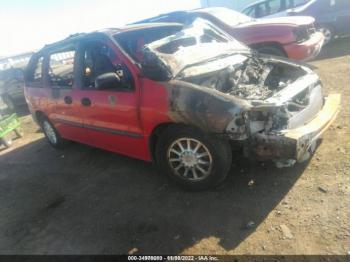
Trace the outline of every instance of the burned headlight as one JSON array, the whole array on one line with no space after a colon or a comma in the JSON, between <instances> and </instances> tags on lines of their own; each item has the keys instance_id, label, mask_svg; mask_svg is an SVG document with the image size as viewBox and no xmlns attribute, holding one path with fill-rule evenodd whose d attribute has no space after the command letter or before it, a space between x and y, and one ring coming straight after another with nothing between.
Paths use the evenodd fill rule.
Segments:
<instances>
[{"instance_id":1,"label":"burned headlight","mask_svg":"<svg viewBox=\"0 0 350 262\"><path fill-rule=\"evenodd\" d=\"M248 116L246 112L241 112L243 113L236 114L234 118L231 120L226 129L226 132L233 138L237 140L243 140L247 138L247 122Z\"/></svg>"},{"instance_id":2,"label":"burned headlight","mask_svg":"<svg viewBox=\"0 0 350 262\"><path fill-rule=\"evenodd\" d=\"M262 107L256 110L249 111L249 119L250 133L253 134L263 131L267 133L273 130L281 130L287 126L289 116L285 106L276 106L272 107Z\"/></svg>"}]
</instances>

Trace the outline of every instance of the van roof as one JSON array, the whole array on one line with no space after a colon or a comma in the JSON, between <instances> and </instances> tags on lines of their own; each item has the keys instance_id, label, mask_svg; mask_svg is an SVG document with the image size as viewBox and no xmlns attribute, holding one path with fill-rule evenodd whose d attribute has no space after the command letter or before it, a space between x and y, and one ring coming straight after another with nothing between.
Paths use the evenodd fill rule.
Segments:
<instances>
[{"instance_id":1,"label":"van roof","mask_svg":"<svg viewBox=\"0 0 350 262\"><path fill-rule=\"evenodd\" d=\"M73 34L62 40L49 44L45 45L39 52L45 50L53 48L62 45L68 44L78 40L96 35L109 35L109 36L120 33L134 31L143 30L148 28L165 27L184 26L178 23L146 23L144 24L134 24L121 27L111 28L107 28L99 30L94 31L89 33L79 33Z\"/></svg>"}]
</instances>

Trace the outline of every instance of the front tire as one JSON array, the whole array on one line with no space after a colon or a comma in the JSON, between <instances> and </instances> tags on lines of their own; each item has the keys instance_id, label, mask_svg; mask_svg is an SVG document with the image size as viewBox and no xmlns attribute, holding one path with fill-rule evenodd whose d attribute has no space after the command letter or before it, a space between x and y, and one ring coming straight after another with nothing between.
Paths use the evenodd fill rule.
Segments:
<instances>
[{"instance_id":1,"label":"front tire","mask_svg":"<svg viewBox=\"0 0 350 262\"><path fill-rule=\"evenodd\" d=\"M47 118L43 118L41 122L41 127L43 131L46 138L50 145L57 149L61 149L65 147L67 143L67 141L60 136L60 135L53 125Z\"/></svg>"},{"instance_id":2,"label":"front tire","mask_svg":"<svg viewBox=\"0 0 350 262\"><path fill-rule=\"evenodd\" d=\"M324 46L330 43L334 38L333 28L332 30L330 27L326 26L321 26L319 29L319 30L324 36L325 37L324 42Z\"/></svg>"},{"instance_id":3,"label":"front tire","mask_svg":"<svg viewBox=\"0 0 350 262\"><path fill-rule=\"evenodd\" d=\"M178 184L187 190L198 191L207 189L218 185L226 178L231 165L232 159L231 147L227 141L216 138L190 127L182 126L169 126L161 135L156 146L156 153L157 163L163 173L165 173Z\"/></svg>"}]
</instances>

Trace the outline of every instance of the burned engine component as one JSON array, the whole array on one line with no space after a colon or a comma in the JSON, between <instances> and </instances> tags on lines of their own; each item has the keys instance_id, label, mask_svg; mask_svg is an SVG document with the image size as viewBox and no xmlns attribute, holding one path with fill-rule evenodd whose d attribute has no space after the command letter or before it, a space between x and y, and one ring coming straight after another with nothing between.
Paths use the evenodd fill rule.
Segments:
<instances>
[{"instance_id":1,"label":"burned engine component","mask_svg":"<svg viewBox=\"0 0 350 262\"><path fill-rule=\"evenodd\" d=\"M249 100L264 100L270 97L306 73L302 70L285 64L274 64L265 62L261 59L253 57L250 57L243 62L235 65L231 65L219 71L211 72L210 73L187 78L182 80L199 85L208 87L224 93Z\"/></svg>"}]
</instances>

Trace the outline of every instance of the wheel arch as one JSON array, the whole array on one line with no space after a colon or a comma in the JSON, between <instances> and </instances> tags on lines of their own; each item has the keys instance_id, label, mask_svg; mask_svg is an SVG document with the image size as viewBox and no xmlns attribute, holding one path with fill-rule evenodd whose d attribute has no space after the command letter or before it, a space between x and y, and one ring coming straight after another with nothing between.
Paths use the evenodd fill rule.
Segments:
<instances>
[{"instance_id":1,"label":"wheel arch","mask_svg":"<svg viewBox=\"0 0 350 262\"><path fill-rule=\"evenodd\" d=\"M35 110L34 118L35 116L35 121L40 125L44 118L47 118L46 114L42 111L38 110L36 112Z\"/></svg>"},{"instance_id":2,"label":"wheel arch","mask_svg":"<svg viewBox=\"0 0 350 262\"><path fill-rule=\"evenodd\" d=\"M156 157L155 153L157 144L159 138L166 130L167 129L171 127L188 127L202 132L206 132L201 129L197 127L183 123L179 123L169 122L167 123L162 123L158 125L152 130L151 135L150 135L148 140L149 148L153 164L154 163L156 163ZM229 139L221 137L216 137L222 139L227 140L231 147L232 147L231 142Z\"/></svg>"},{"instance_id":3,"label":"wheel arch","mask_svg":"<svg viewBox=\"0 0 350 262\"><path fill-rule=\"evenodd\" d=\"M170 122L165 122L167 123L163 123L159 124L153 128L153 129L150 136L149 137L149 141L148 141L150 153L151 154L152 162L154 162L155 164L156 160L155 151L158 140L160 136L169 126L178 125L178 124Z\"/></svg>"},{"instance_id":4,"label":"wheel arch","mask_svg":"<svg viewBox=\"0 0 350 262\"><path fill-rule=\"evenodd\" d=\"M232 161L231 145L226 141L217 137L213 136L206 132L201 130L194 126L180 123L171 124L162 132L155 150L156 161L155 163L162 172L166 174L176 182L188 190L195 190L193 191L203 190L217 185L224 181L228 174ZM187 182L174 173L174 169L169 165L168 154L170 146L177 140L184 138L192 138L198 140L209 150L215 164L216 163L215 167L209 171L212 175L197 183ZM197 130L202 132L197 133Z\"/></svg>"},{"instance_id":5,"label":"wheel arch","mask_svg":"<svg viewBox=\"0 0 350 262\"><path fill-rule=\"evenodd\" d=\"M317 29L319 30L323 28L327 28L330 32L331 34L331 38L329 42L324 44L327 44L331 42L338 36L339 36L339 34L336 27L334 27L336 26L329 23L319 23L321 24L317 24Z\"/></svg>"}]
</instances>

